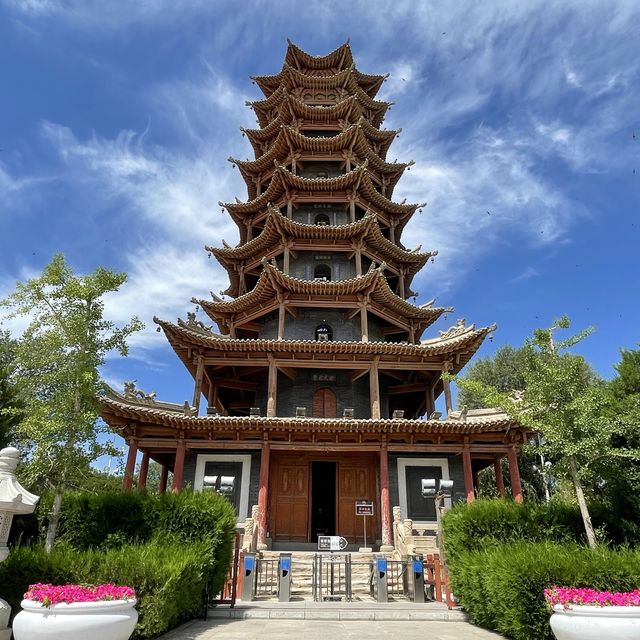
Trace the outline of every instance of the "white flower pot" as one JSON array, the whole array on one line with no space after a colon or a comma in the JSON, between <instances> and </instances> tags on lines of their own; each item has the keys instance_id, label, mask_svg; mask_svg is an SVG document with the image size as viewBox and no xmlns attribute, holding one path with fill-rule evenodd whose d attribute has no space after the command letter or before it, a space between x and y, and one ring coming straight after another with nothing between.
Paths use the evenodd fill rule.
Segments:
<instances>
[{"instance_id":1,"label":"white flower pot","mask_svg":"<svg viewBox=\"0 0 640 640\"><path fill-rule=\"evenodd\" d=\"M14 640L128 640L132 633L137 622L138 614L134 607L137 600L122 600L68 603L60 603L45 608L39 601L23 600L21 604L22 608L13 621Z\"/></svg>"},{"instance_id":2,"label":"white flower pot","mask_svg":"<svg viewBox=\"0 0 640 640\"><path fill-rule=\"evenodd\" d=\"M640 606L609 606L571 605L571 609L565 609L562 605L556 604L553 609L553 613L550 620L551 629L558 640L602 640L608 638L616 640L640 640Z\"/></svg>"}]
</instances>

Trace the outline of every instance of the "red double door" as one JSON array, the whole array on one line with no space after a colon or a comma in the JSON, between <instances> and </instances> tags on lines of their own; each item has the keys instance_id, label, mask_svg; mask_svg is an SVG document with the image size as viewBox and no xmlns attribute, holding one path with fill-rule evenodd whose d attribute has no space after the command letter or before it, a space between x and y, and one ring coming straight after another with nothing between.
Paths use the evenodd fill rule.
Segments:
<instances>
[{"instance_id":1,"label":"red double door","mask_svg":"<svg viewBox=\"0 0 640 640\"><path fill-rule=\"evenodd\" d=\"M314 461L335 463L335 479L325 478L326 486L336 494L329 502L335 510L334 518L329 519L335 524L333 531L328 531L328 535L342 535L352 543L361 543L363 539L363 518L355 516L355 500L369 500L374 502L374 516L367 518L367 536L369 541L379 537L377 487L377 456L358 454L320 457L312 455L283 453L272 457L270 484L269 528L272 538L277 541L312 542L312 516L314 508L313 502L323 490L323 486L312 487L312 482L322 483L324 478L312 473L312 465ZM326 496L322 504L327 505Z\"/></svg>"}]
</instances>

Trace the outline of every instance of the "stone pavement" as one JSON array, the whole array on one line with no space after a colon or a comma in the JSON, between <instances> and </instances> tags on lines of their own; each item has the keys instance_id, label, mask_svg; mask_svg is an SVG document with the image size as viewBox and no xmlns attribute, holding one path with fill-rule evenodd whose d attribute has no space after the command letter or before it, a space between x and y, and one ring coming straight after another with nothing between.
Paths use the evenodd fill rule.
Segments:
<instances>
[{"instance_id":1,"label":"stone pavement","mask_svg":"<svg viewBox=\"0 0 640 640\"><path fill-rule=\"evenodd\" d=\"M483 640L499 639L503 636L481 629L465 622L453 621L388 621L366 620L286 619L262 619L258 618L240 619L229 619L194 620L163 636L160 640L332 640L380 640L400 638L404 640Z\"/></svg>"}]
</instances>

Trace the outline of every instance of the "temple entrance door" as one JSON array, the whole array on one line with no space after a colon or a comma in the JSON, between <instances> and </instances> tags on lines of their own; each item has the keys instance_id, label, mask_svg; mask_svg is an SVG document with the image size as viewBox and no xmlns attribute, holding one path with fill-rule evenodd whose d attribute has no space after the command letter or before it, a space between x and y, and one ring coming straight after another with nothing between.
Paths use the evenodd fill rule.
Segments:
<instances>
[{"instance_id":1,"label":"temple entrance door","mask_svg":"<svg viewBox=\"0 0 640 640\"><path fill-rule=\"evenodd\" d=\"M312 482L311 493L311 542L317 542L318 535L336 535L336 462L314 461L311 465Z\"/></svg>"},{"instance_id":2,"label":"temple entrance door","mask_svg":"<svg viewBox=\"0 0 640 640\"><path fill-rule=\"evenodd\" d=\"M270 511L271 517L271 529L278 541L307 542L308 538L309 488L309 464L308 460L287 456L274 458L272 470L272 483Z\"/></svg>"},{"instance_id":3,"label":"temple entrance door","mask_svg":"<svg viewBox=\"0 0 640 640\"><path fill-rule=\"evenodd\" d=\"M368 544L379 537L378 530L378 519L379 503L376 499L376 466L374 458L352 457L354 458L342 458L338 464L338 520L336 533L347 538L350 543L360 544L364 542L363 517L355 517L355 500L369 500L374 502L374 517L367 517L367 538Z\"/></svg>"},{"instance_id":4,"label":"temple entrance door","mask_svg":"<svg viewBox=\"0 0 640 640\"><path fill-rule=\"evenodd\" d=\"M322 418L337 418L337 403L336 394L330 388L321 388L314 393L312 401L312 416Z\"/></svg>"}]
</instances>

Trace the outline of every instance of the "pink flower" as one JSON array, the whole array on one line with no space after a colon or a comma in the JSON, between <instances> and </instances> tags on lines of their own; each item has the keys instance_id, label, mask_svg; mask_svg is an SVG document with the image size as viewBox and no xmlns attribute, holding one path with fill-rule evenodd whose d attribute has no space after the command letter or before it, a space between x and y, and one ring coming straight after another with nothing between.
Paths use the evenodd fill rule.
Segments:
<instances>
[{"instance_id":1,"label":"pink flower","mask_svg":"<svg viewBox=\"0 0 640 640\"><path fill-rule=\"evenodd\" d=\"M574 605L611 606L640 606L640 588L630 592L619 592L599 591L587 588L572 588L555 586L544 590L545 598L549 606L552 607L557 604L561 605L566 609Z\"/></svg>"},{"instance_id":2,"label":"pink flower","mask_svg":"<svg viewBox=\"0 0 640 640\"><path fill-rule=\"evenodd\" d=\"M37 583L29 586L28 590L24 595L25 599L41 602L46 608L58 603L91 602L110 600L130 600L136 597L134 590L127 586L117 586L112 584L90 585L56 585Z\"/></svg>"}]
</instances>

